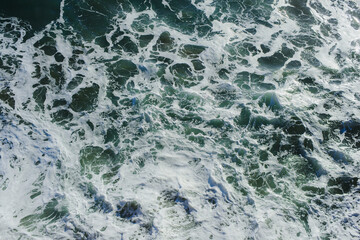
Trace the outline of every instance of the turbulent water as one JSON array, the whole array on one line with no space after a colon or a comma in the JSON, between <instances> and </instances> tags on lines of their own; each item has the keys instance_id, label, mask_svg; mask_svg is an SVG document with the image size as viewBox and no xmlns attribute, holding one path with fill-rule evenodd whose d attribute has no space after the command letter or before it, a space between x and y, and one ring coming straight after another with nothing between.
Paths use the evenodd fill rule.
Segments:
<instances>
[{"instance_id":1,"label":"turbulent water","mask_svg":"<svg viewBox=\"0 0 360 240\"><path fill-rule=\"evenodd\" d=\"M13 0L0 7L0 239L360 239L360 87L360 2L355 0L77 0L27 1Z\"/></svg>"}]
</instances>

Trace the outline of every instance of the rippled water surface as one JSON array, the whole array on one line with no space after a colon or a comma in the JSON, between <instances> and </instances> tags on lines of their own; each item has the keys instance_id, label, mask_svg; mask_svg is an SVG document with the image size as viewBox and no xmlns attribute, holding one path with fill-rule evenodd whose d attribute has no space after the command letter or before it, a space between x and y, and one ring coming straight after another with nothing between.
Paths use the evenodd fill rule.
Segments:
<instances>
[{"instance_id":1,"label":"rippled water surface","mask_svg":"<svg viewBox=\"0 0 360 240\"><path fill-rule=\"evenodd\" d=\"M360 2L344 0L101 0L26 1L14 0L0 7L0 239L356 239L360 237Z\"/></svg>"}]
</instances>

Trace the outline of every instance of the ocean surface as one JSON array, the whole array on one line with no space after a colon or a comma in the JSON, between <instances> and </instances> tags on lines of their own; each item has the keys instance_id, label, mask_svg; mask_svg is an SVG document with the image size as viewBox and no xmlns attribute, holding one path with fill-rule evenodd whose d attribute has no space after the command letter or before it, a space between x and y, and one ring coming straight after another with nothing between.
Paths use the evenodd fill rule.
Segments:
<instances>
[{"instance_id":1,"label":"ocean surface","mask_svg":"<svg viewBox=\"0 0 360 240\"><path fill-rule=\"evenodd\" d=\"M0 239L8 240L15 239L165 239L285 239L360 239L360 0L37 0L1 0L0 8Z\"/></svg>"}]
</instances>

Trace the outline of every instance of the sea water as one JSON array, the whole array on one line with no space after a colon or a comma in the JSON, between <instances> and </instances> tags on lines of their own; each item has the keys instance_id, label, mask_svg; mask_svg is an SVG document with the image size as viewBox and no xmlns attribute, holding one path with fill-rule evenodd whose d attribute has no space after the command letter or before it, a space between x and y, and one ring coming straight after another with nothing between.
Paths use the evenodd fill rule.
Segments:
<instances>
[{"instance_id":1,"label":"sea water","mask_svg":"<svg viewBox=\"0 0 360 240\"><path fill-rule=\"evenodd\" d=\"M360 238L360 78L360 2L356 0L81 0L24 1L14 0L0 5L0 239L356 239Z\"/></svg>"}]
</instances>

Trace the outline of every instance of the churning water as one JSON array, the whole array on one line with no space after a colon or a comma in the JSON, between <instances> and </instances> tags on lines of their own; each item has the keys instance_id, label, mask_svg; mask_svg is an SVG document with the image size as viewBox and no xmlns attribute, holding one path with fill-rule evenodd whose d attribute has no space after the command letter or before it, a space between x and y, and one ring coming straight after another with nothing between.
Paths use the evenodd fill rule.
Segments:
<instances>
[{"instance_id":1,"label":"churning water","mask_svg":"<svg viewBox=\"0 0 360 240\"><path fill-rule=\"evenodd\" d=\"M356 239L360 238L360 83L360 2L356 0L79 0L26 1L14 0L0 5L0 210L0 239Z\"/></svg>"}]
</instances>

